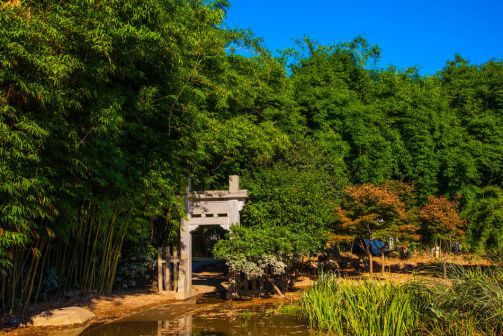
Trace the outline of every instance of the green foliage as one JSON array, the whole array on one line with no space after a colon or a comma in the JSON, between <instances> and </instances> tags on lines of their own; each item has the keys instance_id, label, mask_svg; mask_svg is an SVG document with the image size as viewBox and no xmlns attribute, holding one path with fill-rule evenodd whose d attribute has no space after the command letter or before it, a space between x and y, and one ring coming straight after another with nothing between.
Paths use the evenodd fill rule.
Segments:
<instances>
[{"instance_id":1,"label":"green foliage","mask_svg":"<svg viewBox=\"0 0 503 336\"><path fill-rule=\"evenodd\" d=\"M41 220L51 220L51 215L55 213L52 203L48 196L48 190L51 186L45 177L37 174L36 168L40 160L39 152L48 133L34 122L23 116L17 116L13 108L2 103L6 98L0 91L0 144L0 191L1 195L0 202L0 271L11 265L12 255L9 255L9 250L14 247L25 246L32 238L32 228L37 227ZM13 123L17 127L10 127Z\"/></svg>"},{"instance_id":2,"label":"green foliage","mask_svg":"<svg viewBox=\"0 0 503 336\"><path fill-rule=\"evenodd\" d=\"M320 250L336 219L332 209L342 201L345 186L396 180L416 185L412 196L404 196L407 214L427 201L429 195L464 195L461 204L468 221L468 240L478 251L501 248L500 190L503 185L503 62L496 60L477 66L457 57L435 76L420 76L416 69L377 69L380 50L361 38L325 47L306 38L297 48L276 59L250 31L223 29L227 1L128 0L127 1L11 1L0 5L0 256L2 311L13 311L36 298L46 270L56 270L61 291L68 289L110 291L124 246L147 246L178 245L179 222L183 215L182 196L188 175L197 189L222 188L229 174L240 174L251 196L242 218L250 233L231 234L247 241L266 236L269 227L293 239L290 248L273 238L275 248L264 246L263 253L278 252L284 258ZM286 59L292 59L291 72L286 71ZM241 56L238 50L245 49L252 57ZM260 237L252 236L253 226Z\"/></svg>"},{"instance_id":3,"label":"green foliage","mask_svg":"<svg viewBox=\"0 0 503 336\"><path fill-rule=\"evenodd\" d=\"M212 70L215 62L226 62L225 45L240 34L219 29L224 9L202 1L131 1L14 2L0 6L0 251L2 311L12 311L27 304L37 293L46 267L60 272L61 290L70 289L107 291L112 288L123 244L154 245L176 242L179 222L183 212L178 194L182 186L177 182L188 170L179 162L182 139L192 136L193 123L200 118L201 97L195 94L215 87L214 78L219 78L219 73Z\"/></svg>"},{"instance_id":4,"label":"green foliage","mask_svg":"<svg viewBox=\"0 0 503 336\"><path fill-rule=\"evenodd\" d=\"M308 234L300 234L292 232L286 227L276 227L272 226L254 227L235 226L232 229L228 240L224 240L218 241L214 248L214 255L218 258L224 259L231 269L231 271L244 273L250 279L259 278L267 276L273 276L285 274L294 261L306 254L312 249L311 238Z\"/></svg>"},{"instance_id":5,"label":"green foliage","mask_svg":"<svg viewBox=\"0 0 503 336\"><path fill-rule=\"evenodd\" d=\"M311 146L317 146L312 143L288 150L290 162L300 163L307 158L302 155L307 152L309 163L292 165L279 163L269 168L264 168L254 173L245 176L243 183L250 193L250 198L242 214L242 226L232 230L228 240L218 242L215 248L215 255L225 260L233 271L242 272L250 278L257 278L269 275L290 274L294 269L294 265L302 256L314 254L322 249L328 237L327 232L334 222L332 201L338 196L335 188L334 177L329 174L333 168L317 167L317 160L312 160Z\"/></svg>"},{"instance_id":6,"label":"green foliage","mask_svg":"<svg viewBox=\"0 0 503 336\"><path fill-rule=\"evenodd\" d=\"M287 226L294 232L306 232L314 234L321 232L333 223L333 207L331 203L337 193L331 184L332 178L325 171L312 168L303 169L282 164L278 164L270 168L265 168L245 178L243 183L250 193L250 198L243 213L243 223L250 226L254 225L269 226Z\"/></svg>"},{"instance_id":7,"label":"green foliage","mask_svg":"<svg viewBox=\"0 0 503 336\"><path fill-rule=\"evenodd\" d=\"M471 244L478 252L489 251L493 251L503 257L503 189L496 187L486 187L476 194L474 199L468 205L465 211L465 215L468 221L468 234Z\"/></svg>"},{"instance_id":8,"label":"green foliage","mask_svg":"<svg viewBox=\"0 0 503 336\"><path fill-rule=\"evenodd\" d=\"M264 166L272 161L289 147L290 140L287 134L278 129L273 122L269 121L258 122L254 116L238 116L225 120L206 117L202 122L205 126L195 131L184 145L185 147L182 152L189 166L191 176L194 176L194 183L202 188L209 187L227 179L229 175L238 173L243 175L257 167ZM212 165L207 165L208 161Z\"/></svg>"}]
</instances>

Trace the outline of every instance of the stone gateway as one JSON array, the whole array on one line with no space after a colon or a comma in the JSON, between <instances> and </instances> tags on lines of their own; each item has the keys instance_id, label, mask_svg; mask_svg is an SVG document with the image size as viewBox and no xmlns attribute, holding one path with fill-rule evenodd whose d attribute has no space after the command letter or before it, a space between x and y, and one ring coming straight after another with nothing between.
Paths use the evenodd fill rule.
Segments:
<instances>
[{"instance_id":1,"label":"stone gateway","mask_svg":"<svg viewBox=\"0 0 503 336\"><path fill-rule=\"evenodd\" d=\"M232 174L229 178L229 186L228 190L213 190L196 192L188 191L185 201L186 211L186 217L182 222L180 236L180 254L178 258L176 251L172 254L159 251L158 270L159 277L158 282L160 291L174 291L177 299L185 299L190 297L194 294L192 291L192 237L191 232L202 226L218 225L225 230L229 231L232 225L238 225L240 222L240 212L243 208L248 196L248 191L239 189L239 176Z\"/></svg>"}]
</instances>

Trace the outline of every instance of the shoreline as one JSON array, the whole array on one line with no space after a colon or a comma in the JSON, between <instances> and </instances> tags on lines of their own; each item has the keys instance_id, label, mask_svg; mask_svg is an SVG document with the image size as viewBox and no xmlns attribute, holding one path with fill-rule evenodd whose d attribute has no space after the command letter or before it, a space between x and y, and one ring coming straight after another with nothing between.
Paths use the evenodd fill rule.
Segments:
<instances>
[{"instance_id":1,"label":"shoreline","mask_svg":"<svg viewBox=\"0 0 503 336\"><path fill-rule=\"evenodd\" d=\"M160 294L156 292L143 290L134 290L115 292L109 295L91 295L81 298L74 298L63 301L55 301L38 304L30 309L32 316L44 311L65 307L76 306L88 309L96 315L84 325L52 327L35 327L27 325L23 326L7 327L0 331L0 335L19 336L31 335L40 336L53 335L56 330L59 335L70 336L77 335L92 324L102 323L108 323L148 309L176 302L173 295ZM23 321L25 324L29 319Z\"/></svg>"},{"instance_id":2,"label":"shoreline","mask_svg":"<svg viewBox=\"0 0 503 336\"><path fill-rule=\"evenodd\" d=\"M58 335L67 336L77 336L92 324L104 324L113 322L143 311L169 304L178 304L186 301L176 301L173 294L161 294L155 291L144 290L128 290L116 291L109 295L102 295L92 294L85 297L76 297L65 300L56 300L45 303L40 303L29 308L29 317L41 312L53 309L72 306L78 306L88 309L96 315L86 325L73 326L49 327L16 326L0 329L0 335L19 336L31 335L36 336L53 335L56 330ZM410 267L418 271L418 266L423 263L429 264L439 261L434 259L419 256L408 260L387 259L386 266L394 266L402 271L387 273L385 278L380 278L380 272L375 272L376 280L389 280L397 282L401 282L409 280L413 275L405 270ZM241 305L254 305L265 302L271 302L287 300L293 300L298 297L301 292L312 284L313 279L308 276L301 276L295 283L295 291L286 293L284 298L276 297L272 295L266 298L256 298L233 301ZM467 258L460 256L455 257L451 256L445 259L451 262L467 266L484 265L488 264L487 260ZM197 286L193 286L197 292L195 298L206 293L214 292L214 286ZM366 272L359 273L357 278L352 278L346 267L344 276L355 281L363 280L369 276ZM27 319L22 322L27 323Z\"/></svg>"}]
</instances>

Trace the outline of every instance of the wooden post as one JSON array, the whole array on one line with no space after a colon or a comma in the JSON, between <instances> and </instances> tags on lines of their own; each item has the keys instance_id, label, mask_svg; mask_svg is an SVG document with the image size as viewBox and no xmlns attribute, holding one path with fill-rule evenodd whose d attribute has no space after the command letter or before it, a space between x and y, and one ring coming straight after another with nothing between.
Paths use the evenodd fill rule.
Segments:
<instances>
[{"instance_id":1,"label":"wooden post","mask_svg":"<svg viewBox=\"0 0 503 336\"><path fill-rule=\"evenodd\" d=\"M382 265L381 270L382 276L384 279L385 273L385 258L384 251L380 252L382 253Z\"/></svg>"},{"instance_id":2,"label":"wooden post","mask_svg":"<svg viewBox=\"0 0 503 336\"><path fill-rule=\"evenodd\" d=\"M370 278L373 278L373 256L371 251L368 252L369 262L369 266Z\"/></svg>"}]
</instances>

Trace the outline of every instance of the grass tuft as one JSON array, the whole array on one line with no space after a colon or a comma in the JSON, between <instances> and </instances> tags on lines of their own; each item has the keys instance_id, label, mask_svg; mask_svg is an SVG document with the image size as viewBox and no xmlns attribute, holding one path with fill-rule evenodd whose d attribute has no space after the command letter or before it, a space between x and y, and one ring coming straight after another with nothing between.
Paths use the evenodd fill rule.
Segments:
<instances>
[{"instance_id":1,"label":"grass tuft","mask_svg":"<svg viewBox=\"0 0 503 336\"><path fill-rule=\"evenodd\" d=\"M419 303L412 292L391 283L381 283L374 281L365 281L359 284L353 284L330 275L322 275L315 285L306 292L301 301L305 314L311 326L325 330L338 335L352 334L357 335L404 335L417 327L419 319Z\"/></svg>"},{"instance_id":2,"label":"grass tuft","mask_svg":"<svg viewBox=\"0 0 503 336\"><path fill-rule=\"evenodd\" d=\"M454 265L446 265L449 281L423 280L419 281L415 280L404 284L396 284L389 282L365 281L357 283L347 281L330 274L322 274L319 279L301 298L299 314L305 318L313 328L322 329L336 335L398 335L503 335L503 270L501 266L485 269L469 269Z\"/></svg>"}]
</instances>

